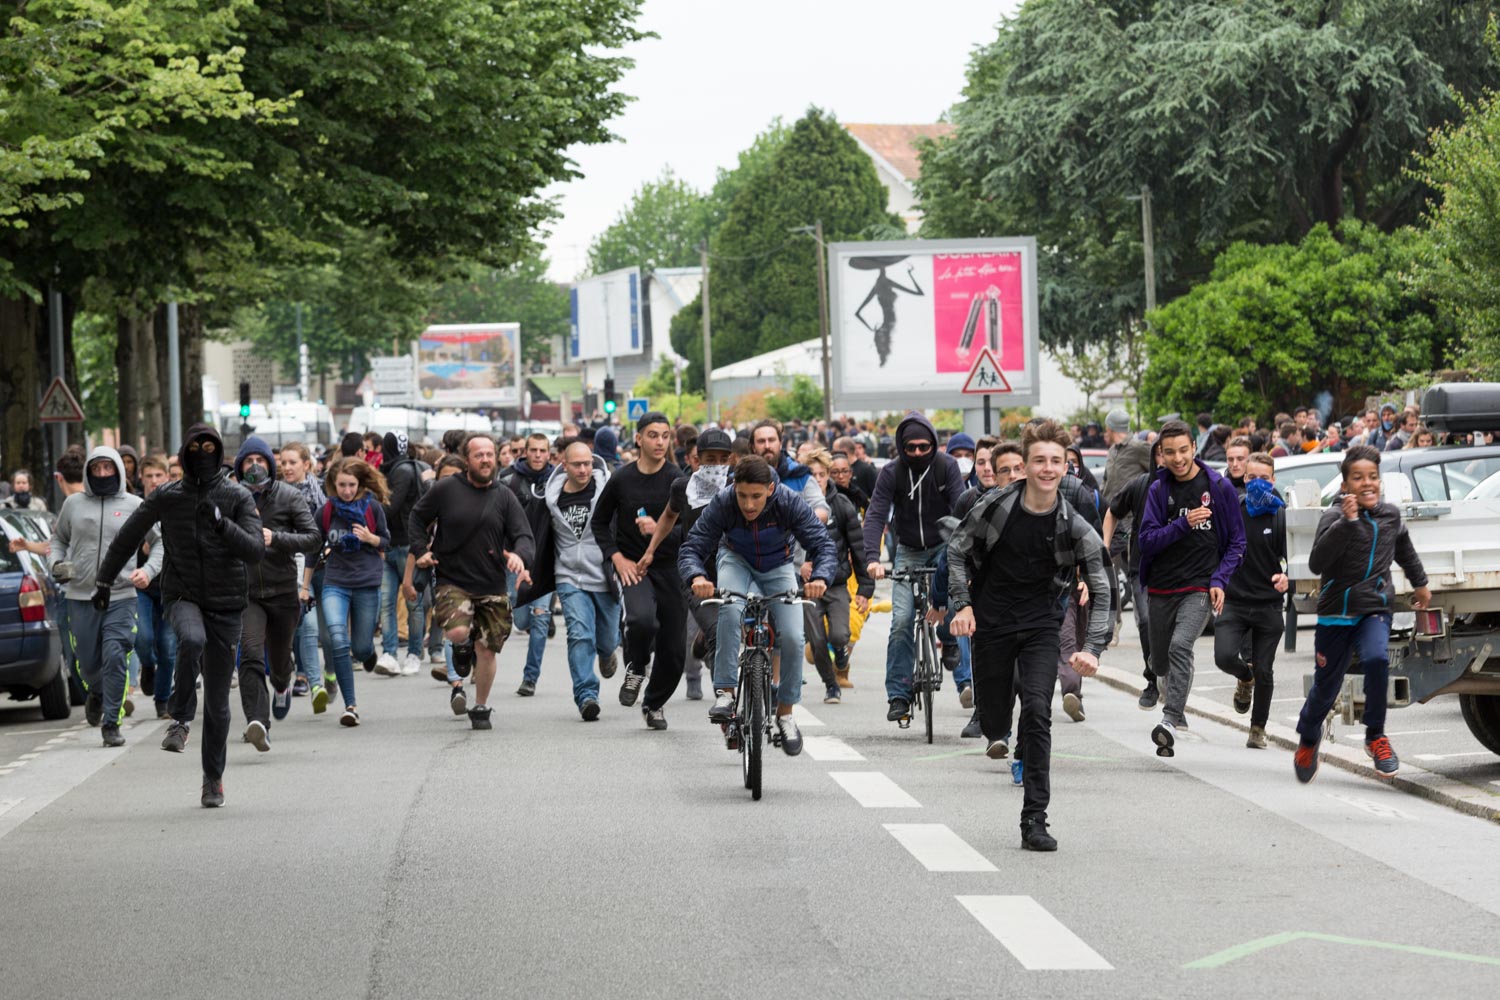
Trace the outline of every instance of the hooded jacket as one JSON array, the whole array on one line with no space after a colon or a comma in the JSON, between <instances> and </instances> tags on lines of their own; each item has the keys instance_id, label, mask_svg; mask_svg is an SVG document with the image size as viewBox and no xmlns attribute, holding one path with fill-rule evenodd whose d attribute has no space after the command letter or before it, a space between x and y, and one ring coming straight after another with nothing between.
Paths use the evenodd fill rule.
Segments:
<instances>
[{"instance_id":1,"label":"hooded jacket","mask_svg":"<svg viewBox=\"0 0 1500 1000\"><path fill-rule=\"evenodd\" d=\"M1135 477L1152 470L1152 447L1145 442L1132 437L1109 448L1101 485L1105 500L1110 503L1126 488Z\"/></svg>"},{"instance_id":2,"label":"hooded jacket","mask_svg":"<svg viewBox=\"0 0 1500 1000\"><path fill-rule=\"evenodd\" d=\"M596 455L603 459L606 463L609 471L613 472L620 464L618 452L618 440L614 431L607 427L601 427L596 432L593 442L593 449Z\"/></svg>"},{"instance_id":3,"label":"hooded jacket","mask_svg":"<svg viewBox=\"0 0 1500 1000\"><path fill-rule=\"evenodd\" d=\"M231 480L222 465L200 480L189 460L189 448L194 441L213 440L222 456L222 440L215 429L200 422L189 427L178 457L184 471L183 480L163 484L144 500L125 524L106 553L101 571L115 573L134 557L137 547L159 521L165 559L161 576L163 602L185 600L212 612L242 611L247 602L247 564L258 564L265 555L261 523L249 490ZM214 530L212 514L216 506L222 518L222 530Z\"/></svg>"},{"instance_id":4,"label":"hooded jacket","mask_svg":"<svg viewBox=\"0 0 1500 1000\"><path fill-rule=\"evenodd\" d=\"M1390 568L1393 561L1400 564L1412 588L1426 586L1429 580L1396 506L1382 501L1370 510L1361 509L1355 521L1345 519L1340 505L1330 506L1320 518L1309 558L1309 570L1322 576L1318 610L1319 624L1353 624L1366 615L1391 612L1394 589Z\"/></svg>"},{"instance_id":5,"label":"hooded jacket","mask_svg":"<svg viewBox=\"0 0 1500 1000\"><path fill-rule=\"evenodd\" d=\"M553 520L546 502L547 483L556 468L549 463L540 470L532 470L525 458L520 458L498 476L497 481L503 486L511 490L520 503L532 533L537 562L529 567L532 579L531 584L518 584L516 594L517 607L552 593L556 585L554 573Z\"/></svg>"},{"instance_id":6,"label":"hooded jacket","mask_svg":"<svg viewBox=\"0 0 1500 1000\"><path fill-rule=\"evenodd\" d=\"M772 468L779 482L801 496L816 513L820 511L829 511L830 507L828 499L812 477L810 469L792 460L789 455L782 453L777 464Z\"/></svg>"},{"instance_id":7,"label":"hooded jacket","mask_svg":"<svg viewBox=\"0 0 1500 1000\"><path fill-rule=\"evenodd\" d=\"M85 468L99 459L111 460L121 483L114 494L105 497L95 494L86 471L83 492L68 497L62 506L53 530L52 557L54 567L59 563L70 563L73 573L65 588L65 597L75 600L88 600L94 595L98 582L108 583L112 600L130 599L135 589L129 578L135 568L133 560L105 576L101 572L105 553L128 520L142 504L142 500L127 491L124 463L114 448L99 446L90 451ZM162 571L163 550L158 533L153 530L143 539L151 543L150 557L142 567L153 580Z\"/></svg>"},{"instance_id":8,"label":"hooded jacket","mask_svg":"<svg viewBox=\"0 0 1500 1000\"><path fill-rule=\"evenodd\" d=\"M608 565L591 528L593 509L609 478L607 473L597 467L591 472L595 490L581 538L577 536L557 505L567 479L566 470L559 466L547 482L545 489L545 506L551 517L555 556L555 581L557 585L569 585L583 591L595 593L613 592L613 581Z\"/></svg>"},{"instance_id":9,"label":"hooded jacket","mask_svg":"<svg viewBox=\"0 0 1500 1000\"><path fill-rule=\"evenodd\" d=\"M868 575L861 520L853 501L846 495L833 488L828 496L830 515L827 530L835 545L836 578L831 584L838 587L845 586L851 573L855 576L858 596L872 597L874 593L874 582Z\"/></svg>"},{"instance_id":10,"label":"hooded jacket","mask_svg":"<svg viewBox=\"0 0 1500 1000\"><path fill-rule=\"evenodd\" d=\"M134 475L122 475L123 489L137 496L143 496L144 492L140 476L140 461L138 453L131 445L123 444L118 449L123 468L123 461L127 456L131 459L136 471Z\"/></svg>"},{"instance_id":11,"label":"hooded jacket","mask_svg":"<svg viewBox=\"0 0 1500 1000\"><path fill-rule=\"evenodd\" d=\"M1214 515L1212 519L1218 543L1219 562L1210 579L1209 588L1226 589L1243 558L1245 543L1243 520L1239 513L1239 496L1228 479L1195 457L1195 465L1207 474ZM1139 578L1148 587L1151 581L1150 569L1155 557L1171 545L1185 538L1192 529L1184 517L1172 515L1166 510L1167 480L1172 474L1165 466L1155 471L1148 487L1139 532L1141 554Z\"/></svg>"},{"instance_id":12,"label":"hooded jacket","mask_svg":"<svg viewBox=\"0 0 1500 1000\"><path fill-rule=\"evenodd\" d=\"M780 484L774 487L761 514L752 522L746 520L740 509L733 489L723 489L706 505L679 550L678 567L682 580L688 584L696 577L714 578L707 565L715 561L720 546L738 554L758 573L791 563L795 542L801 544L813 566L811 577L832 585L837 575L836 548L827 530L797 493Z\"/></svg>"},{"instance_id":13,"label":"hooded jacket","mask_svg":"<svg viewBox=\"0 0 1500 1000\"><path fill-rule=\"evenodd\" d=\"M408 454L409 443L404 433L387 432L383 437L381 470L387 481L389 498L384 507L393 547L408 546L407 522L412 509L423 490L420 465Z\"/></svg>"},{"instance_id":14,"label":"hooded jacket","mask_svg":"<svg viewBox=\"0 0 1500 1000\"><path fill-rule=\"evenodd\" d=\"M242 481L245 459L252 454L259 454L268 461L270 479L260 491L250 490L262 527L272 532L271 542L265 547L265 557L249 572L248 597L260 601L296 594L298 587L296 553L311 554L319 548L322 537L301 492L295 487L276 479L276 465L274 453L263 439L252 435L242 445L235 459L234 475Z\"/></svg>"},{"instance_id":15,"label":"hooded jacket","mask_svg":"<svg viewBox=\"0 0 1500 1000\"><path fill-rule=\"evenodd\" d=\"M881 538L888 520L893 523L898 544L922 550L937 548L943 543L938 521L952 512L965 487L956 460L937 450L936 430L921 412L911 411L897 427L898 455L880 470L865 518L863 530L865 551L871 562L879 558ZM926 437L933 445L929 463L924 470L915 469L904 454L905 441L914 436Z\"/></svg>"}]
</instances>

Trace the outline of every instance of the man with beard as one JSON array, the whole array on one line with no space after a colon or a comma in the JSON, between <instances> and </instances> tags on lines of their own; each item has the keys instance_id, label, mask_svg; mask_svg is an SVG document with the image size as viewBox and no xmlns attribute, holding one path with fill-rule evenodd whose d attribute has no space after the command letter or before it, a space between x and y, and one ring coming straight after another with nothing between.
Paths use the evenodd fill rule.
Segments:
<instances>
[{"instance_id":1,"label":"man with beard","mask_svg":"<svg viewBox=\"0 0 1500 1000\"><path fill-rule=\"evenodd\" d=\"M794 461L784 452L780 426L776 421L767 419L756 424L752 432L752 451L764 459L776 475L779 482L801 496L820 520L826 522L829 516L830 509L822 490L811 479L809 468Z\"/></svg>"}]
</instances>

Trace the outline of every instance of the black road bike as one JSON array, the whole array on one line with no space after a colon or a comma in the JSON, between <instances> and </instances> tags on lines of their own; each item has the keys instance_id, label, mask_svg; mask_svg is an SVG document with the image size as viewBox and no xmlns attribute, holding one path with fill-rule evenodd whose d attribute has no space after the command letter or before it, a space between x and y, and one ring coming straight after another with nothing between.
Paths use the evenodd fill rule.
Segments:
<instances>
[{"instance_id":1,"label":"black road bike","mask_svg":"<svg viewBox=\"0 0 1500 1000\"><path fill-rule=\"evenodd\" d=\"M944 672L938 650L936 625L928 620L928 613L931 609L931 593L932 577L937 571L937 567L912 567L892 572L888 577L894 581L911 584L915 610L913 623L914 639L913 690L912 705L923 712L926 740L930 745L934 738L934 697L940 689ZM898 723L901 729L909 728L912 720L910 713Z\"/></svg>"}]
</instances>

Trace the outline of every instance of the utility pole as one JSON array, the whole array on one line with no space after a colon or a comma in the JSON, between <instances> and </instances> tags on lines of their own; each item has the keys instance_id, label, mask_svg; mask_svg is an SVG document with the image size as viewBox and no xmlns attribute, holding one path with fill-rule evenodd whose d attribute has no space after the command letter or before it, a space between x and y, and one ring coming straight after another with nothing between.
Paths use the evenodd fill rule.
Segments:
<instances>
[{"instance_id":1,"label":"utility pole","mask_svg":"<svg viewBox=\"0 0 1500 1000\"><path fill-rule=\"evenodd\" d=\"M65 379L65 356L63 318L63 295L53 286L48 288L47 313L52 374L56 378ZM54 423L51 428L52 444L51 460L54 465L67 448L67 425L63 423ZM55 481L49 474L46 479L49 483Z\"/></svg>"},{"instance_id":2,"label":"utility pole","mask_svg":"<svg viewBox=\"0 0 1500 1000\"><path fill-rule=\"evenodd\" d=\"M819 301L819 321L822 355L823 408L825 425L832 423L831 385L831 365L825 248L821 220L815 222L814 235L817 247L816 258Z\"/></svg>"},{"instance_id":3,"label":"utility pole","mask_svg":"<svg viewBox=\"0 0 1500 1000\"><path fill-rule=\"evenodd\" d=\"M167 302L167 334L169 393L169 427L168 431L169 447L174 454L180 450L182 445L183 425L181 379L180 338L178 304L175 300Z\"/></svg>"},{"instance_id":4,"label":"utility pole","mask_svg":"<svg viewBox=\"0 0 1500 1000\"><path fill-rule=\"evenodd\" d=\"M1151 192L1149 185L1142 184L1140 197L1142 214L1144 267L1145 277L1146 311L1153 311L1156 307L1156 285L1154 259L1154 240Z\"/></svg>"},{"instance_id":5,"label":"utility pole","mask_svg":"<svg viewBox=\"0 0 1500 1000\"><path fill-rule=\"evenodd\" d=\"M706 239L700 245L700 260L702 272L701 285L702 324L704 385L707 421L716 423L716 416L712 380L712 356L710 334L709 279L708 249Z\"/></svg>"}]
</instances>

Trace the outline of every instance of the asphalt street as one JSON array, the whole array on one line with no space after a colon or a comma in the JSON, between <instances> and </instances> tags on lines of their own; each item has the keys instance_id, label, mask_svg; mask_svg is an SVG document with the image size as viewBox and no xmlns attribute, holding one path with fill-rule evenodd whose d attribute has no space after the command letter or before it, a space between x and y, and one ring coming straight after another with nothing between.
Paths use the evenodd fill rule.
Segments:
<instances>
[{"instance_id":1,"label":"asphalt street","mask_svg":"<svg viewBox=\"0 0 1500 1000\"><path fill-rule=\"evenodd\" d=\"M936 743L884 721L884 615L866 629L843 705L824 706L809 668L802 757L768 756L764 800L753 803L702 702L671 701L668 732L645 731L639 712L616 704L619 677L605 682L604 717L584 724L572 706L561 634L549 645L536 697L515 697L524 648L514 641L504 650L494 732L475 732L448 711L445 688L428 678L358 678L363 725L349 731L299 698L265 754L232 740L224 809L198 807L198 726L185 756L160 751L161 723L147 719L126 728L127 747L108 751L80 721L42 723L34 707L0 709L0 863L7 872L0 921L0 983L14 997L722 997L777 991L812 997L1141 997L1312 996L1378 988L1382 995L1493 996L1500 971L1500 828L1335 767L1298 786L1286 750L1246 750L1242 732L1197 719L1173 760L1155 757L1147 735L1154 718L1123 693L1092 683L1081 725L1055 709L1052 824L1061 851L1042 856L1019 849L1019 796L1006 761L989 761L957 734L967 717L951 689L941 692ZM1108 660L1124 667L1139 661L1127 637ZM1200 682L1217 675L1202 659Z\"/></svg>"}]
</instances>

